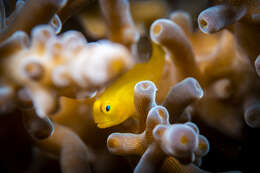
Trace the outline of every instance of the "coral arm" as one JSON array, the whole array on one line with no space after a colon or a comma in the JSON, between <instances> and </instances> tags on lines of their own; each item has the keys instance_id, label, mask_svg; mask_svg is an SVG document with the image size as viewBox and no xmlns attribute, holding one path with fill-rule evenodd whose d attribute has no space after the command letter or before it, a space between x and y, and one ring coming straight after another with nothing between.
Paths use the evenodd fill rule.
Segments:
<instances>
[{"instance_id":1,"label":"coral arm","mask_svg":"<svg viewBox=\"0 0 260 173\"><path fill-rule=\"evenodd\" d=\"M28 0L17 15L14 20L9 23L8 27L0 33L0 42L4 41L6 39L12 35L15 31L22 30L28 33L31 31L34 26L41 24L48 23L49 21L53 16L66 2L66 0ZM48 11L48 13L45 12ZM23 14L21 15L18 14Z\"/></svg>"},{"instance_id":2,"label":"coral arm","mask_svg":"<svg viewBox=\"0 0 260 173\"><path fill-rule=\"evenodd\" d=\"M130 13L129 4L128 0L99 0L99 2L102 12L107 24L108 28L108 36L111 41L118 42L123 44L129 47L139 39L139 34L136 28L135 27L132 17Z\"/></svg>"},{"instance_id":3,"label":"coral arm","mask_svg":"<svg viewBox=\"0 0 260 173\"><path fill-rule=\"evenodd\" d=\"M74 15L87 5L90 3L96 1L94 0L67 0L67 4L62 9L58 11L58 15L60 18L63 24L64 23L66 22L68 18L72 17Z\"/></svg>"},{"instance_id":4,"label":"coral arm","mask_svg":"<svg viewBox=\"0 0 260 173\"><path fill-rule=\"evenodd\" d=\"M140 114L140 125L142 125L144 126L145 124L146 117L149 111L152 107L156 106L155 97L156 91L157 89L154 83L150 81L141 81L135 85L134 101L136 112L139 116ZM143 128L145 128L144 127L140 127Z\"/></svg>"},{"instance_id":5,"label":"coral arm","mask_svg":"<svg viewBox=\"0 0 260 173\"><path fill-rule=\"evenodd\" d=\"M134 173L143 173L147 172L152 173L156 173L160 170L162 163L163 165L164 159L164 153L162 153L159 149L158 151L158 146L155 145L157 144L153 144L151 145L150 145L141 158L136 167L134 171Z\"/></svg>"},{"instance_id":6,"label":"coral arm","mask_svg":"<svg viewBox=\"0 0 260 173\"><path fill-rule=\"evenodd\" d=\"M85 173L90 172L90 169L88 161L88 152L87 148L81 139L72 131L66 127L62 126L63 125L54 124L54 128L55 130L52 136L46 139L42 140L37 140L36 143L40 149L51 153L54 154L59 158L61 166L61 171L64 173L72 173L70 172L79 173Z\"/></svg>"},{"instance_id":7,"label":"coral arm","mask_svg":"<svg viewBox=\"0 0 260 173\"><path fill-rule=\"evenodd\" d=\"M224 28L231 24L232 24L238 21L243 17L244 17L247 11L247 10L246 6L234 6L227 4L223 4L215 6L214 6L207 9L201 12L198 18L198 23L201 30L202 31L207 34L212 33L219 31Z\"/></svg>"},{"instance_id":8,"label":"coral arm","mask_svg":"<svg viewBox=\"0 0 260 173\"><path fill-rule=\"evenodd\" d=\"M23 110L23 117L22 115L23 121L24 127L25 127L27 131L33 138L38 139L43 139L47 138L52 135L54 129L53 124L49 118L47 117L45 117L41 118L37 116L35 111L34 109L31 109L27 110Z\"/></svg>"},{"instance_id":9,"label":"coral arm","mask_svg":"<svg viewBox=\"0 0 260 173\"><path fill-rule=\"evenodd\" d=\"M191 36L192 32L193 32L192 21L191 17L188 12L182 11L175 11L171 13L169 18L174 22L181 27L183 31L186 35L187 37Z\"/></svg>"},{"instance_id":10,"label":"coral arm","mask_svg":"<svg viewBox=\"0 0 260 173\"><path fill-rule=\"evenodd\" d=\"M22 31L17 31L19 32L16 32L6 40L0 44L0 53L1 57L0 58L5 57L7 57L12 54L21 50L27 46L29 42L29 38L28 38L27 34Z\"/></svg>"},{"instance_id":11,"label":"coral arm","mask_svg":"<svg viewBox=\"0 0 260 173\"><path fill-rule=\"evenodd\" d=\"M200 85L196 79L192 78L186 78L186 79L172 87L168 93L168 94L166 98L163 103L163 106L165 106L169 112L170 115L174 115L170 117L170 122L176 121L181 115L186 107L197 100L199 100L203 95L203 91Z\"/></svg>"},{"instance_id":12,"label":"coral arm","mask_svg":"<svg viewBox=\"0 0 260 173\"><path fill-rule=\"evenodd\" d=\"M258 98L252 97L250 97L246 99L244 105L244 117L246 124L252 128L259 128L260 126L260 102Z\"/></svg>"},{"instance_id":13,"label":"coral arm","mask_svg":"<svg viewBox=\"0 0 260 173\"><path fill-rule=\"evenodd\" d=\"M182 77L181 80L185 78L186 77L194 77L198 80L200 80L201 75L200 74L200 70L198 67L193 50L191 44L187 38L185 34L179 26L172 21L168 19L159 19L154 22L151 27L151 33L153 30L154 35L151 35L151 39L155 42L159 44L164 48L165 48L168 55L172 60L178 70L181 74Z\"/></svg>"}]
</instances>

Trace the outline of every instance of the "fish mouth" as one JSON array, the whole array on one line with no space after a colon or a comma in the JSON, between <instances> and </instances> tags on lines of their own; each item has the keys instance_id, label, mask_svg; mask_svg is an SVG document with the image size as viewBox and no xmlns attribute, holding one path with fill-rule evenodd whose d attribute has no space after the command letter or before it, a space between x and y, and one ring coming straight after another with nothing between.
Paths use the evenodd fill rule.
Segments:
<instances>
[{"instance_id":1,"label":"fish mouth","mask_svg":"<svg viewBox=\"0 0 260 173\"><path fill-rule=\"evenodd\" d=\"M104 120L95 121L95 125L96 124L98 128L106 128L118 125L122 123L124 121L120 119L121 120L115 119L116 120L104 119L106 120L102 119Z\"/></svg>"},{"instance_id":2,"label":"fish mouth","mask_svg":"<svg viewBox=\"0 0 260 173\"><path fill-rule=\"evenodd\" d=\"M99 115L95 115L93 116L94 120L94 121L98 128L106 128L111 126L111 119L110 121L107 117L105 118L101 118L104 117Z\"/></svg>"},{"instance_id":3,"label":"fish mouth","mask_svg":"<svg viewBox=\"0 0 260 173\"><path fill-rule=\"evenodd\" d=\"M98 119L95 115L94 117L94 121L98 128L105 128L109 127L114 123L110 120L106 119Z\"/></svg>"},{"instance_id":4,"label":"fish mouth","mask_svg":"<svg viewBox=\"0 0 260 173\"><path fill-rule=\"evenodd\" d=\"M98 116L94 116L93 119L94 117L94 121L98 128L106 128L110 126L111 122L111 121L107 119L101 118Z\"/></svg>"},{"instance_id":5,"label":"fish mouth","mask_svg":"<svg viewBox=\"0 0 260 173\"><path fill-rule=\"evenodd\" d=\"M114 125L113 122L107 121L104 121L100 122L96 122L98 128L106 128L110 127Z\"/></svg>"},{"instance_id":6,"label":"fish mouth","mask_svg":"<svg viewBox=\"0 0 260 173\"><path fill-rule=\"evenodd\" d=\"M119 119L115 120L111 121L112 120L95 121L95 123L96 123L98 128L106 128L118 125L124 122L126 120L124 119Z\"/></svg>"},{"instance_id":7,"label":"fish mouth","mask_svg":"<svg viewBox=\"0 0 260 173\"><path fill-rule=\"evenodd\" d=\"M102 129L110 127L109 123L97 123L97 127L99 128L103 128Z\"/></svg>"}]
</instances>

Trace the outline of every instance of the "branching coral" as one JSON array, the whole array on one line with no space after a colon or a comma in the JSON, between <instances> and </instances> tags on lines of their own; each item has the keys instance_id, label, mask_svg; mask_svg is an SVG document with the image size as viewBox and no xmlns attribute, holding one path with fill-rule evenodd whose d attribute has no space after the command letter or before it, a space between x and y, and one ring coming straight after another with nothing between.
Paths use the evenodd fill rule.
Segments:
<instances>
[{"instance_id":1,"label":"branching coral","mask_svg":"<svg viewBox=\"0 0 260 173\"><path fill-rule=\"evenodd\" d=\"M201 30L206 33L212 33L220 30L244 18L249 21L254 22L255 15L253 14L257 14L256 8L257 10L257 6L259 2L256 0L249 1L245 0L227 0L223 1L213 0L213 2L217 5L207 9L202 12L198 18L198 22Z\"/></svg>"},{"instance_id":2,"label":"branching coral","mask_svg":"<svg viewBox=\"0 0 260 173\"><path fill-rule=\"evenodd\" d=\"M152 35L152 39L156 42L160 44L167 50L168 56L170 56L173 60L174 64L175 64L177 69L181 72L184 77L191 76L198 78L199 78L199 70L195 60L192 48L186 37L184 33L179 26L169 20L165 19L162 19L158 20L153 23L152 30L154 31L154 35Z\"/></svg>"},{"instance_id":3,"label":"branching coral","mask_svg":"<svg viewBox=\"0 0 260 173\"><path fill-rule=\"evenodd\" d=\"M100 0L99 3L107 23L108 29L108 36L111 41L113 41L121 43L127 46L131 46L134 43L139 39L139 34L136 29L131 16L128 1L126 0Z\"/></svg>"},{"instance_id":4,"label":"branching coral","mask_svg":"<svg viewBox=\"0 0 260 173\"><path fill-rule=\"evenodd\" d=\"M233 129L228 132L235 132L229 135L232 136L241 136L244 126L241 118L244 111L242 108L247 99L247 94L255 92L252 89L252 82L255 78L249 62L245 57L245 56L237 47L233 34L227 31L223 31L217 35L212 36L208 35L203 35L198 32L193 32L191 25L191 19L187 13L181 11L175 12L170 15L170 19L175 23L176 22L186 33L182 36L187 40L185 44L190 46L191 58L194 63L193 68L195 67L199 73L197 73L197 78L205 90L205 98L199 101L195 108L193 105L193 113L199 111L198 116L203 116L203 119L207 121L207 124L211 124L214 128L224 129L228 127ZM235 120L232 121L237 122L236 129L227 124L225 128L222 126L226 123L222 122L230 118ZM180 56L174 56L173 61L176 65L176 60L183 62ZM229 103L230 105L226 106L225 99L234 100L234 101ZM233 109L237 104L241 104L241 109ZM181 68L181 66L177 64L177 68L187 70L185 65ZM192 76L193 71L185 73L189 76ZM235 101L235 98L241 101L242 102ZM205 44L205 48L200 46ZM170 78L168 80L172 81L174 79ZM202 108L204 104L206 108ZM223 112L231 112L227 114ZM223 113L223 116L218 115ZM175 50L174 53L179 51ZM168 40L171 37L167 37ZM235 114L241 114L238 116Z\"/></svg>"},{"instance_id":5,"label":"branching coral","mask_svg":"<svg viewBox=\"0 0 260 173\"><path fill-rule=\"evenodd\" d=\"M119 18L120 16L125 24L128 21L134 22L135 26L131 26L133 31L138 36L140 33L140 38L145 35L148 35L150 26L155 19L161 18L165 16L169 13L169 7L164 0L160 1L156 0L141 0L135 1L129 1L129 2L130 13L127 8L123 15L122 11L120 11ZM109 32L110 34L110 27L107 27L111 20L108 16L104 16L105 15L104 11L107 6L103 6L100 2L101 10L98 5L94 3L86 9L80 15L79 19L83 26L87 34L91 37L97 39L105 37L111 38ZM124 1L117 1L118 5L119 4ZM126 12L132 14L126 16ZM113 37L123 37L118 35ZM112 3L113 1L109 2L109 1L105 3ZM128 17L128 19L123 19L124 17ZM110 22L114 22L115 18ZM137 37L135 41L139 41ZM125 3L128 4L127 0ZM132 19L129 17L132 16ZM108 10L105 11L109 12ZM119 23L116 24L119 25ZM103 17L102 16L103 13Z\"/></svg>"},{"instance_id":6,"label":"branching coral","mask_svg":"<svg viewBox=\"0 0 260 173\"><path fill-rule=\"evenodd\" d=\"M213 33L218 31L224 28L226 28L233 24L230 28L234 33L237 39L237 43L242 47L249 57L251 61L254 61L259 52L259 48L253 44L259 41L260 39L258 32L259 28L259 23L255 16L259 15L259 8L260 2L257 0L248 1L246 0L232 0L220 1L214 0L213 2L217 5L207 9L202 12L198 18L198 22L201 30L206 33Z\"/></svg>"},{"instance_id":7,"label":"branching coral","mask_svg":"<svg viewBox=\"0 0 260 173\"><path fill-rule=\"evenodd\" d=\"M50 0L40 0L42 1L34 0L29 0L20 7L21 2L19 1L18 0L17 7L18 13L16 10L14 13L15 16L11 16L11 19L10 19L8 24L1 33L0 36L0 40L1 42L8 38L9 37L15 32L19 30L22 30L28 33L30 33L31 29L36 25L48 23L49 21L57 11L65 5L67 1L65 0L54 0L56 1ZM48 13L46 15L46 11L47 9Z\"/></svg>"},{"instance_id":8,"label":"branching coral","mask_svg":"<svg viewBox=\"0 0 260 173\"><path fill-rule=\"evenodd\" d=\"M156 105L155 100L156 87L151 81L143 81L136 84L135 91L135 104L137 112L145 119L147 114L146 125L144 132L140 134L122 133L114 133L109 136L107 141L108 149L113 153L121 155L134 155L132 154L142 155L140 160L135 169L135 172L156 172L159 170L167 156L172 156L179 159L182 163L189 163L195 161L195 154L197 160L208 152L209 145L206 138L198 134L198 127L194 124L190 122L185 124L175 124L171 125L169 122L169 114L166 108ZM191 78L188 78L169 92L168 97L165 101L165 105L177 108L176 112L184 110L188 104L192 103L194 96L200 98L203 92L196 80ZM190 93L188 97L182 99L186 101L174 104L172 100L179 98L182 92Z\"/></svg>"},{"instance_id":9,"label":"branching coral","mask_svg":"<svg viewBox=\"0 0 260 173\"><path fill-rule=\"evenodd\" d=\"M54 128L52 123L48 117L40 118L38 117L33 109L28 109L30 110L24 110L23 113L23 123L27 131L30 135L36 139L44 139L52 135Z\"/></svg>"},{"instance_id":10,"label":"branching coral","mask_svg":"<svg viewBox=\"0 0 260 173\"><path fill-rule=\"evenodd\" d=\"M60 157L61 171L65 173L75 172L77 173L90 172L90 168L88 162L88 153L87 148L85 145L78 136L69 129L60 125L56 124L54 126L55 130L52 136L46 139L39 141L37 141L37 145L41 147L42 151L44 149L51 154Z\"/></svg>"},{"instance_id":11,"label":"branching coral","mask_svg":"<svg viewBox=\"0 0 260 173\"><path fill-rule=\"evenodd\" d=\"M15 104L13 101L15 94L15 93L11 86L7 84L3 84L2 80L0 86L0 114L9 113L7 112L12 112L14 110Z\"/></svg>"},{"instance_id":12,"label":"branching coral","mask_svg":"<svg viewBox=\"0 0 260 173\"><path fill-rule=\"evenodd\" d=\"M0 46L1 58L1 60L3 56L4 57L8 56L21 50L27 46L29 37L23 32L21 31L15 33L1 44Z\"/></svg>"},{"instance_id":13,"label":"branching coral","mask_svg":"<svg viewBox=\"0 0 260 173\"><path fill-rule=\"evenodd\" d=\"M171 21L176 21L185 32L185 35L178 26L169 20L158 20L157 23L163 23L163 28L158 38L152 38L158 40L161 45L167 49L168 56L172 57L172 60L178 73L182 72L181 75L169 75L168 73L169 78L163 77L166 82L159 88L165 88L170 81L174 83L176 81L174 77L180 78L184 73L187 76L195 76L206 90L205 99L202 99L199 103L203 103L195 106L195 111L199 111L199 116L204 116L204 119L215 128L223 127L224 124L223 121L227 121L228 117L232 118L237 124L236 128L232 128L229 132L233 131L232 136L240 136L244 125L243 124L242 119L243 109L237 110L232 110L233 105L238 104L237 102L231 103L232 107L223 105L223 100L228 99L242 98L246 100L246 95L251 89L251 83L254 78L253 72L248 62L235 45L235 40L233 35L229 31L224 31L216 38L209 36L205 37L205 42L210 41L214 44L213 48L207 50L208 46L204 50L196 45L201 43L201 34L192 32L191 21L187 13L181 12L176 12L170 15ZM208 109L201 109L204 103L209 107L210 100L214 101L210 105L219 108L214 109L210 108L208 112L202 112ZM226 117L218 116L222 112L234 112ZM181 64L183 61L183 53L187 56L186 61L189 63ZM175 35L171 36L166 32L167 28L172 33L176 33ZM167 71L171 74L176 71ZM190 68L186 68L188 64L190 64ZM239 103L239 104L244 105L243 101ZM227 125L224 129L231 126ZM163 33L165 33L165 38L163 37ZM186 50L185 53L180 50ZM222 123L216 123L220 120ZM193 46L196 48L194 52ZM169 67L174 69L174 66ZM240 113L240 116L235 115ZM184 48L190 48L188 49L182 49ZM178 62L182 62L179 65ZM164 92L169 90L168 88ZM221 112L216 112L217 110Z\"/></svg>"},{"instance_id":14,"label":"branching coral","mask_svg":"<svg viewBox=\"0 0 260 173\"><path fill-rule=\"evenodd\" d=\"M234 23L242 18L246 13L246 8L243 6L239 6L241 5L234 6L227 4L214 6L210 8L209 8L201 13L198 19L200 28L203 32L208 33L213 33L220 30L229 25Z\"/></svg>"},{"instance_id":15,"label":"branching coral","mask_svg":"<svg viewBox=\"0 0 260 173\"><path fill-rule=\"evenodd\" d=\"M251 97L252 98L248 98L245 103L244 108L245 109L244 112L244 117L245 121L250 127L255 128L259 128L260 126L259 121L260 115L259 117L260 106L257 98Z\"/></svg>"},{"instance_id":16,"label":"branching coral","mask_svg":"<svg viewBox=\"0 0 260 173\"><path fill-rule=\"evenodd\" d=\"M42 117L48 115L57 109L58 95L63 95L77 97L77 93L73 93L73 88L85 88L85 91L91 91L101 87L107 82L111 80L128 68L132 65L132 60L127 49L120 45L110 43L105 41L88 45L85 39L79 32L73 31L66 32L59 37L55 36L54 30L47 26L40 26L33 29L32 34L32 40L29 47L25 44L27 39L26 33L20 32L15 33L12 37L2 44L3 50L7 56L2 60L2 73L11 81L16 83L16 88L24 87L28 90L38 115ZM7 46L15 51L10 55L8 55L9 50L4 48ZM102 49L102 54L98 51ZM15 68L12 64L16 64ZM10 43L12 47L8 46Z\"/></svg>"},{"instance_id":17,"label":"branching coral","mask_svg":"<svg viewBox=\"0 0 260 173\"><path fill-rule=\"evenodd\" d=\"M61 9L58 13L58 15L63 23L66 23L64 22L70 18L70 17L74 15L88 4L95 1L96 0L68 0L68 1L65 7Z\"/></svg>"},{"instance_id":18,"label":"branching coral","mask_svg":"<svg viewBox=\"0 0 260 173\"><path fill-rule=\"evenodd\" d=\"M55 114L51 117L53 122L54 122L65 127L69 127L70 131L80 137L80 138L84 143L87 147L88 155L88 163L90 166L92 172L112 172L115 170L121 171L123 172L128 170L130 166L128 162L120 157L116 156L109 153L106 148L105 142L107 135L111 133L111 129L99 129L94 122L91 115L94 98L88 99L76 99L78 100L62 97L61 100L61 107L60 111ZM135 124L130 122L130 125L123 125L122 127L113 129L112 131L119 131L123 129L128 131L135 127L131 127ZM36 146L44 153L48 152L47 153L51 154L50 150L48 150L49 146L48 147L49 143L45 143L43 149L41 144ZM62 157L66 157L68 156L56 155L59 160L62 160ZM74 155L75 159L77 159L77 155ZM67 140L73 140L73 138ZM71 165L71 169L74 167ZM60 133L56 136L61 135Z\"/></svg>"},{"instance_id":19,"label":"branching coral","mask_svg":"<svg viewBox=\"0 0 260 173\"><path fill-rule=\"evenodd\" d=\"M164 101L163 104L167 109L169 111L170 115L174 115L174 117L170 118L171 121L169 122L173 122L179 119L184 112L185 108L194 102L202 98L204 93L203 92L202 88L201 88L199 83L195 80L191 78L188 78L186 79L172 87Z\"/></svg>"}]
</instances>

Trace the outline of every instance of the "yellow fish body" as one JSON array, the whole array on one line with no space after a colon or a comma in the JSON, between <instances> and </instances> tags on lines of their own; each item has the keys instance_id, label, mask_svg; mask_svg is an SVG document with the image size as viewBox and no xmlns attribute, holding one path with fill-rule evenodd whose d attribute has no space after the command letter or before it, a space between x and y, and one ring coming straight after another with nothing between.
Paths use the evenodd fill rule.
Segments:
<instances>
[{"instance_id":1,"label":"yellow fish body","mask_svg":"<svg viewBox=\"0 0 260 173\"><path fill-rule=\"evenodd\" d=\"M160 46L153 43L153 47L152 56L149 61L145 63L137 64L127 72L124 74L102 93L102 94L95 102L93 108L93 114L95 122L99 128L105 128L120 124L131 116L135 115L134 96L134 88L137 83L144 80L148 80L153 81L156 85L161 77L165 62L165 53Z\"/></svg>"}]
</instances>

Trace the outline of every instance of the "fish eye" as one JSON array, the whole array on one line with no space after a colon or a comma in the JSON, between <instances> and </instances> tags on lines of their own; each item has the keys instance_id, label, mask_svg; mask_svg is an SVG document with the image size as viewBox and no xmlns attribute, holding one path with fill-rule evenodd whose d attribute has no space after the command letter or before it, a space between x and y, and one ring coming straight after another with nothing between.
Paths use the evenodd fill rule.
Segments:
<instances>
[{"instance_id":1,"label":"fish eye","mask_svg":"<svg viewBox=\"0 0 260 173\"><path fill-rule=\"evenodd\" d=\"M106 111L109 112L111 108L110 105L107 105L106 107Z\"/></svg>"},{"instance_id":2,"label":"fish eye","mask_svg":"<svg viewBox=\"0 0 260 173\"><path fill-rule=\"evenodd\" d=\"M100 108L101 112L106 113L104 114L109 114L111 111L111 104L109 103L105 103L101 104Z\"/></svg>"}]
</instances>

